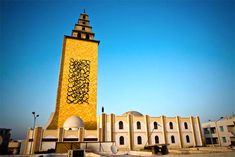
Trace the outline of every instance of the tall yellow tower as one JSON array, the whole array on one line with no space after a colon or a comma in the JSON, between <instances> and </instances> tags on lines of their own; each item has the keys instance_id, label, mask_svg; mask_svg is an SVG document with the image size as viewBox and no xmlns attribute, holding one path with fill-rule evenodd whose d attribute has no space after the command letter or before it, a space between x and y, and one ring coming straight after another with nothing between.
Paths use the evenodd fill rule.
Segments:
<instances>
[{"instance_id":1,"label":"tall yellow tower","mask_svg":"<svg viewBox=\"0 0 235 157\"><path fill-rule=\"evenodd\" d=\"M81 14L77 24L75 26L71 36L64 36L62 54L60 69L59 79L55 112L52 115L47 125L47 129L53 129L62 128L65 122L68 118L76 116L80 118L84 123L84 128L90 130L96 129L97 125L96 118L97 90L97 77L98 55L98 49L99 41L93 39L95 34L92 32L92 28L89 24L88 16L85 12Z\"/></svg>"}]
</instances>

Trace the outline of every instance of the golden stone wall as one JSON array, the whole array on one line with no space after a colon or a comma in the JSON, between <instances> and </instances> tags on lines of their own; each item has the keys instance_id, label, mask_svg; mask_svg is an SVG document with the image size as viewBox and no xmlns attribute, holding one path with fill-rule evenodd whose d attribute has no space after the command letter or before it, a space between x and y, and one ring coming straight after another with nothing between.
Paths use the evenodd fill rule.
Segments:
<instances>
[{"instance_id":1,"label":"golden stone wall","mask_svg":"<svg viewBox=\"0 0 235 157\"><path fill-rule=\"evenodd\" d=\"M83 120L85 125L85 129L91 130L97 128L96 117L97 90L97 77L98 55L98 42L92 41L80 40L65 36L64 41L62 56L61 63L58 90L57 94L56 111L52 120L48 128L49 129L54 129L63 127L63 125L66 119L74 115L79 117ZM67 100L67 96L68 88L69 80L68 82L70 72L69 71L70 62L71 58L75 60L89 60L90 65L89 84L89 89L88 93L89 97L88 99L88 103L84 102L80 104L78 103L76 104L72 103L68 104Z\"/></svg>"}]
</instances>

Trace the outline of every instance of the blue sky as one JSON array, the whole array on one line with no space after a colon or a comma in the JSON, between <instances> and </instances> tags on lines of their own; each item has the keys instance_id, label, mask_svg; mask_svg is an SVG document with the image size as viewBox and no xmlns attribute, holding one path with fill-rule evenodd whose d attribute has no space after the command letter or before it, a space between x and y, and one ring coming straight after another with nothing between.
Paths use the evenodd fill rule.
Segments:
<instances>
[{"instance_id":1,"label":"blue sky","mask_svg":"<svg viewBox=\"0 0 235 157\"><path fill-rule=\"evenodd\" d=\"M64 35L69 35L84 8L89 15L95 38L101 41L99 46L98 99L97 114L100 114L101 106L105 106L105 112L110 113L121 114L129 110L136 110L144 114L155 116L165 115L170 116L200 116L202 122L235 113L235 0L133 0L93 1L89 0L77 1L20 1L2 0L0 12L1 19L0 66L0 127L12 128L12 138L24 138L27 129L31 127L33 122L32 110L40 114L37 125L44 126L49 118L50 113L55 110L55 104L62 44Z\"/></svg>"}]
</instances>

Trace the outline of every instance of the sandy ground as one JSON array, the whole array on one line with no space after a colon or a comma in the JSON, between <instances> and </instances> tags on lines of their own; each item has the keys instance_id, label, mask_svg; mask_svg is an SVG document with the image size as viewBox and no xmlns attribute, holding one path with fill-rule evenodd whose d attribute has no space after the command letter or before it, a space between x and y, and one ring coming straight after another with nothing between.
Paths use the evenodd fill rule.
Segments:
<instances>
[{"instance_id":1,"label":"sandy ground","mask_svg":"<svg viewBox=\"0 0 235 157\"><path fill-rule=\"evenodd\" d=\"M174 155L169 155L171 154L167 155L161 155L159 156L166 157L180 157L178 156L185 157L235 157L235 152L226 152L222 153L210 153L196 154L188 154Z\"/></svg>"},{"instance_id":2,"label":"sandy ground","mask_svg":"<svg viewBox=\"0 0 235 157\"><path fill-rule=\"evenodd\" d=\"M155 155L145 156L146 157L235 157L235 152L226 152L222 153L211 153L195 154L181 154L175 155L177 154L160 155ZM67 157L67 155L47 155L43 154L45 155L34 155L30 156L26 155L10 155L8 156L11 157L41 157ZM109 156L106 157L143 157L143 156L133 155L113 155ZM86 154L86 157L104 157L106 156L101 156L93 154ZM8 155L4 155L4 157L7 157Z\"/></svg>"},{"instance_id":3,"label":"sandy ground","mask_svg":"<svg viewBox=\"0 0 235 157\"><path fill-rule=\"evenodd\" d=\"M156 155L146 156L147 157L235 157L235 152L226 152L222 153L211 153L195 154L181 154L175 155L177 154L160 155ZM134 155L116 155L114 156L108 156L111 157L138 157L137 155L133 156ZM142 155L141 157L143 157Z\"/></svg>"},{"instance_id":4,"label":"sandy ground","mask_svg":"<svg viewBox=\"0 0 235 157\"><path fill-rule=\"evenodd\" d=\"M109 153L100 153L96 154L91 152L86 152L86 157L106 157L104 156L111 157L160 157L186 157L235 157L235 148L231 149L229 149L225 147L199 147L201 148L175 149L170 149L169 151L170 153L166 155L156 154L158 155L152 155L152 153L151 152L141 151L131 151L123 152L119 151L116 155L112 155ZM62 157L66 157L69 155L66 153L62 154L44 154L24 155L4 155L4 157L8 156L13 157L13 156L18 157ZM124 154L128 154L129 155L124 155Z\"/></svg>"}]
</instances>

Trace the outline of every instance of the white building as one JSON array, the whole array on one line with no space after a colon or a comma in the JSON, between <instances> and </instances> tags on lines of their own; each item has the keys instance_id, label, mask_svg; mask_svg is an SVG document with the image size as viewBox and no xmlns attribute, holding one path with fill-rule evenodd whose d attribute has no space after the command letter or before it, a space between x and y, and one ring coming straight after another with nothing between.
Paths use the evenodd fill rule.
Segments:
<instances>
[{"instance_id":1,"label":"white building","mask_svg":"<svg viewBox=\"0 0 235 157\"><path fill-rule=\"evenodd\" d=\"M144 146L156 144L169 144L168 148L181 148L203 146L201 128L199 117L171 117L162 116L156 117L151 117L148 115L142 115L141 113L134 111L129 111L120 116L113 114L109 114L103 113L97 117L97 130L86 130L82 121L79 117L74 116L67 119L64 124L64 127L53 130L44 129L38 126L34 131L31 128L27 134L24 154L30 154L30 152L35 152L46 151L50 149L56 149L57 142L64 143L68 142L78 144L78 148L87 148L84 146L91 146L97 149L99 148L100 143L108 150L112 144L116 145L119 150L137 150L144 149Z\"/></svg>"},{"instance_id":2,"label":"white building","mask_svg":"<svg viewBox=\"0 0 235 157\"><path fill-rule=\"evenodd\" d=\"M98 117L98 127L102 129L103 134L102 141L114 141L119 148L119 149L134 150L143 149L145 145L162 144L169 144L169 147L175 147L180 148L201 146L203 145L202 138L200 122L199 117L192 117L192 116L185 118L177 116L175 117L169 117L163 116L155 117L151 117L148 115L143 115L140 113L135 111L127 112L120 116L112 114L108 115L107 114L103 114Z\"/></svg>"},{"instance_id":3,"label":"white building","mask_svg":"<svg viewBox=\"0 0 235 157\"><path fill-rule=\"evenodd\" d=\"M203 132L205 140L205 143L208 145L227 146L231 145L235 145L235 115L231 116L228 116L224 118L222 118L216 121L210 121L202 124Z\"/></svg>"}]
</instances>

